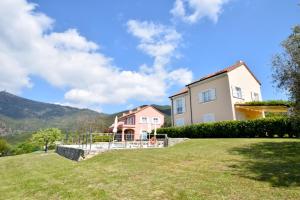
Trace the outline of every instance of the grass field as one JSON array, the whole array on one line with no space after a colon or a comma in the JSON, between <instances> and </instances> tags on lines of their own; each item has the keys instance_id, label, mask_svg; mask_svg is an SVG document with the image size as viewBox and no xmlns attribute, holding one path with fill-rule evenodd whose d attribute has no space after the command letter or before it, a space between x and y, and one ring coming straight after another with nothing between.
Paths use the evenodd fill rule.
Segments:
<instances>
[{"instance_id":1,"label":"grass field","mask_svg":"<svg viewBox=\"0 0 300 200\"><path fill-rule=\"evenodd\" d=\"M215 199L300 199L300 140L294 139L200 139L198 140L190 140L170 148L162 149L127 150L113 151L99 155L85 161L75 162L68 160L53 153L35 153L24 155L0 158L0 199Z\"/></svg>"}]
</instances>

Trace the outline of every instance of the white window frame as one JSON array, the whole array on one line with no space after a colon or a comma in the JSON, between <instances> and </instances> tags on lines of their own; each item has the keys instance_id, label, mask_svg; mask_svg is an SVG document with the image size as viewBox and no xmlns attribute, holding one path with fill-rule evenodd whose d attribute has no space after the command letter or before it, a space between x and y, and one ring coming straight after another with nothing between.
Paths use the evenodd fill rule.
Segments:
<instances>
[{"instance_id":1,"label":"white window frame","mask_svg":"<svg viewBox=\"0 0 300 200\"><path fill-rule=\"evenodd\" d=\"M159 125L160 123L160 118L159 117L153 117L152 120L152 124L154 124ZM155 122L154 118L155 120L157 118L157 123L155 123Z\"/></svg>"},{"instance_id":2,"label":"white window frame","mask_svg":"<svg viewBox=\"0 0 300 200\"><path fill-rule=\"evenodd\" d=\"M215 118L215 114L213 113L207 113L203 115L202 116L202 121L205 123L211 122L215 122L216 121Z\"/></svg>"},{"instance_id":3,"label":"white window frame","mask_svg":"<svg viewBox=\"0 0 300 200\"><path fill-rule=\"evenodd\" d=\"M252 101L259 101L260 99L259 93L257 92L251 92L251 97Z\"/></svg>"},{"instance_id":4,"label":"white window frame","mask_svg":"<svg viewBox=\"0 0 300 200\"><path fill-rule=\"evenodd\" d=\"M213 101L217 100L216 99L216 89L214 88L210 88L212 89L209 89L202 91L198 94L198 98L200 99L198 99L200 103L205 103Z\"/></svg>"},{"instance_id":5,"label":"white window frame","mask_svg":"<svg viewBox=\"0 0 300 200\"><path fill-rule=\"evenodd\" d=\"M232 86L232 95L234 98L243 99L244 99L243 95L243 91L241 87L237 86ZM239 89L239 93L238 91Z\"/></svg>"},{"instance_id":6,"label":"white window frame","mask_svg":"<svg viewBox=\"0 0 300 200\"><path fill-rule=\"evenodd\" d=\"M126 120L125 124L128 125L135 125L135 117L133 116L129 116L131 117L126 118Z\"/></svg>"},{"instance_id":7,"label":"white window frame","mask_svg":"<svg viewBox=\"0 0 300 200\"><path fill-rule=\"evenodd\" d=\"M184 118L177 118L179 119L175 119L175 126L184 126L185 124ZM181 123L178 123L179 120Z\"/></svg>"},{"instance_id":8,"label":"white window frame","mask_svg":"<svg viewBox=\"0 0 300 200\"><path fill-rule=\"evenodd\" d=\"M179 97L181 98L176 98L174 101L174 114L181 114L185 113L185 98L183 97ZM178 112L178 106L177 101L178 103L181 99L182 103L182 107L181 112Z\"/></svg>"},{"instance_id":9,"label":"white window frame","mask_svg":"<svg viewBox=\"0 0 300 200\"><path fill-rule=\"evenodd\" d=\"M140 119L140 123L145 124L147 124L149 121L148 117L144 116L141 116ZM145 121L143 121L143 118L147 120Z\"/></svg>"}]
</instances>

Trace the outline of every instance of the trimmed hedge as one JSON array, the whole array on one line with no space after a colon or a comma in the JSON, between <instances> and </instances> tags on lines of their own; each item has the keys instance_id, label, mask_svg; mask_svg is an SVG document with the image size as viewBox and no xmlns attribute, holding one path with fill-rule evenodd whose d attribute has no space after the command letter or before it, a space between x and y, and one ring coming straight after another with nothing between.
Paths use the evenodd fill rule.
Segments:
<instances>
[{"instance_id":1,"label":"trimmed hedge","mask_svg":"<svg viewBox=\"0 0 300 200\"><path fill-rule=\"evenodd\" d=\"M253 120L241 121L227 121L211 123L204 123L198 124L179 127L175 127L161 128L157 130L157 134L166 134L170 137L177 138L185 138L183 137L192 138L248 138L261 137L259 138L268 137L282 137L286 136L293 137L300 137L300 131L299 120L294 119L285 117L279 118L266 118Z\"/></svg>"},{"instance_id":2,"label":"trimmed hedge","mask_svg":"<svg viewBox=\"0 0 300 200\"><path fill-rule=\"evenodd\" d=\"M295 103L291 101L279 100L269 100L267 101L256 101L241 103L242 105L257 106L283 106L292 107L296 104Z\"/></svg>"},{"instance_id":3,"label":"trimmed hedge","mask_svg":"<svg viewBox=\"0 0 300 200\"><path fill-rule=\"evenodd\" d=\"M110 135L94 135L93 138L93 143L96 142L110 142L112 140L112 136Z\"/></svg>"}]
</instances>

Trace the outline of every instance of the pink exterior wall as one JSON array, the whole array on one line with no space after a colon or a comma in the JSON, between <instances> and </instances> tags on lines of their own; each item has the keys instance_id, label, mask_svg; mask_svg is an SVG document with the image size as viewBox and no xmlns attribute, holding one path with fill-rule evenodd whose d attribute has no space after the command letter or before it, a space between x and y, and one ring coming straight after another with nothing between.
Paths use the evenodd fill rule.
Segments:
<instances>
[{"instance_id":1,"label":"pink exterior wall","mask_svg":"<svg viewBox=\"0 0 300 200\"><path fill-rule=\"evenodd\" d=\"M143 131L147 131L148 129L148 124L142 123L141 121L141 117L147 117L149 121L150 119L151 121L151 130L154 130L155 126L154 124L153 123L153 119L154 117L158 117L159 118L159 122L156 126L158 128L160 128L164 123L164 115L154 108L150 106L146 108L135 114L135 135L135 140L136 140L140 139L140 135L142 132Z\"/></svg>"},{"instance_id":2,"label":"pink exterior wall","mask_svg":"<svg viewBox=\"0 0 300 200\"><path fill-rule=\"evenodd\" d=\"M160 128L164 123L164 115L156 109L151 106L149 106L147 107L142 109L136 113L120 119L119 122L124 122L124 124L122 129L123 135L125 131L130 129L133 130L134 130L134 140L139 140L141 135L142 131L148 131L149 127L148 123L151 123L151 130L154 130L155 128L154 121L153 123L153 118L156 117L159 119L157 125L156 123L156 128ZM126 124L126 120L130 117L134 117L134 124ZM142 117L147 117L147 123L143 123L142 121Z\"/></svg>"}]
</instances>

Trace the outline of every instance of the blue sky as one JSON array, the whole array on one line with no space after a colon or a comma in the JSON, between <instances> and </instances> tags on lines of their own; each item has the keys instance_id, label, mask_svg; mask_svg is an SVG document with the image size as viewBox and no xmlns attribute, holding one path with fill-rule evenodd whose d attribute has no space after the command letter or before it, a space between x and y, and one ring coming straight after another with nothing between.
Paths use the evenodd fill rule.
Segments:
<instances>
[{"instance_id":1,"label":"blue sky","mask_svg":"<svg viewBox=\"0 0 300 200\"><path fill-rule=\"evenodd\" d=\"M4 6L13 6L16 11L32 3L38 5L24 12L32 21L36 20L37 13L41 13L51 20L38 20L38 26L42 31L41 35L32 39L32 43L41 42L41 38L50 38L54 48L62 44L60 34L58 38L54 33L66 33L63 42L64 47L59 52L66 50L65 46L69 45L77 51L79 48L72 38L85 38L84 45L84 53L99 52L103 58L99 62L104 62L102 70L107 66L110 70L117 68L118 72L110 72L106 74L115 74L117 80L125 76L128 80L111 87L112 91L121 90L110 94L110 78L105 76L93 77L89 80L89 74L81 78L80 71L73 76L72 66L64 66L65 61L56 60L56 67L40 70L48 58L36 52L27 56L36 55L34 61L16 56L13 52L28 52L25 47L17 48L6 47L4 54L9 55L13 54L18 62L17 73L21 70L22 84L14 82L1 85L1 74L0 78L0 89L4 89L28 98L36 100L90 108L104 112L111 113L143 104L169 104L168 96L183 87L185 83L233 64L238 60L244 60L262 83L262 94L264 99L287 99L282 91L278 91L272 86L271 71L271 59L274 54L281 51L280 43L289 35L293 26L299 24L300 12L299 1L293 0L286 1L256 0L215 0L211 3L202 4L206 1L199 0L197 5L189 5L189 0L184 0L185 14L175 9L175 0L141 0L119 1L114 0L106 1L91 0L85 1L57 0L32 0L28 1L18 0L12 0L16 2L14 6L8 3ZM167 44L170 49L165 53L153 51L158 48L160 43ZM80 59L77 67L91 71L86 60L80 66ZM156 31L155 38L146 38L149 30ZM141 65L147 69L146 78L142 80L144 74L141 69ZM20 33L26 42L31 40L25 38L26 34ZM29 69L20 67L31 65L31 61L33 67ZM0 20L1 24L14 22ZM171 36L174 38L166 41L166 36ZM134 95L123 95L132 91ZM71 43L65 43L69 36ZM76 29L76 33L67 31ZM60 57L64 53L54 54ZM56 59L49 56L49 61ZM135 82L128 84L133 78ZM92 44L98 45L97 50ZM64 76L69 81L63 81ZM87 45L87 41L94 43ZM134 76L131 72L138 72ZM86 84L79 84L82 80ZM36 35L31 32L27 35ZM110 96L102 99L104 95ZM57 74L51 73L57 70Z\"/></svg>"}]
</instances>

